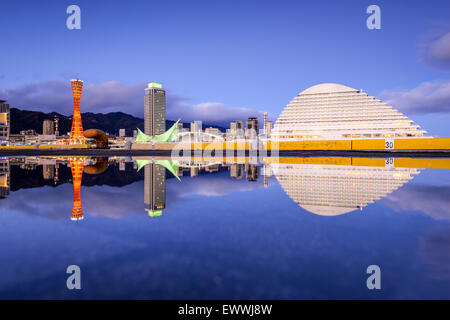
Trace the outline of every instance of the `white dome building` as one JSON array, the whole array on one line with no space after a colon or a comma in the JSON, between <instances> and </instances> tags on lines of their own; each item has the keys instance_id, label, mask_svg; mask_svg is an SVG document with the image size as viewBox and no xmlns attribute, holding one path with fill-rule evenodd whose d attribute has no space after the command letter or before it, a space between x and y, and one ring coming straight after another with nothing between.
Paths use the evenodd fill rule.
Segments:
<instances>
[{"instance_id":1,"label":"white dome building","mask_svg":"<svg viewBox=\"0 0 450 320\"><path fill-rule=\"evenodd\" d=\"M310 87L302 92L289 103L276 121L271 137L274 140L303 140L320 139L331 140L368 138L381 139L388 137L421 137L427 132L422 130L403 114L379 100L360 91L343 85L331 83L325 83Z\"/></svg>"}]
</instances>

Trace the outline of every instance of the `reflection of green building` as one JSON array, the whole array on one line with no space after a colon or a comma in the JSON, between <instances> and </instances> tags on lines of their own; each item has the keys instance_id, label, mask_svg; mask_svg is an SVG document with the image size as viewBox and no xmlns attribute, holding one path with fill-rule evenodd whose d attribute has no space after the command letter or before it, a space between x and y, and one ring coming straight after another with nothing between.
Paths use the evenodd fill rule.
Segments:
<instances>
[{"instance_id":1,"label":"reflection of green building","mask_svg":"<svg viewBox=\"0 0 450 320\"><path fill-rule=\"evenodd\" d=\"M166 197L165 196L165 184L166 180L165 175L165 169L163 166L152 163L148 163L144 168L144 197L145 209L148 213L149 216L153 217L160 216L165 206Z\"/></svg>"}]
</instances>

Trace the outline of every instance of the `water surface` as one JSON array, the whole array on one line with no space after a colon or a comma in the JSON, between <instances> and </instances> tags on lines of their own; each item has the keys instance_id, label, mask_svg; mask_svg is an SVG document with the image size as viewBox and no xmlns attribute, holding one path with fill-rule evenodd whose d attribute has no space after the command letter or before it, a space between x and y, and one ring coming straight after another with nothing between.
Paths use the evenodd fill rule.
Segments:
<instances>
[{"instance_id":1,"label":"water surface","mask_svg":"<svg viewBox=\"0 0 450 320\"><path fill-rule=\"evenodd\" d=\"M227 164L219 161L113 158L30 158L4 158L0 160L0 269L0 298L65 299L71 298L222 299L349 299L450 298L450 171L445 169L422 169L419 162L400 160L335 158L287 158L280 161L243 159ZM66 268L70 265L79 265L82 273L82 290L68 290ZM367 267L374 264L381 267L381 290L367 290Z\"/></svg>"}]
</instances>

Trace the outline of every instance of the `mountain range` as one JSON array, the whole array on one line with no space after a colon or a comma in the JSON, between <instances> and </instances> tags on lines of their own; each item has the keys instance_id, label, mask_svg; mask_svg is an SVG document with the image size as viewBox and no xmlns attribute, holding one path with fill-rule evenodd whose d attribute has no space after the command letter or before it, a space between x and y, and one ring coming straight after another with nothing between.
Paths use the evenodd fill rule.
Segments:
<instances>
[{"instance_id":1,"label":"mountain range","mask_svg":"<svg viewBox=\"0 0 450 320\"><path fill-rule=\"evenodd\" d=\"M83 126L83 129L99 129L110 134L118 135L120 129L126 129L126 136L132 136L133 130L139 129L144 131L144 119L140 118L121 112L114 112L105 114L87 112L81 114ZM11 134L19 134L21 130L26 130L33 129L38 133L42 134L43 125L43 121L47 119L52 120L57 116L59 120L59 130L60 134L66 134L71 131L72 116L66 116L56 112L46 113L37 111L23 110L11 107L10 112ZM203 128L210 127L214 127L225 133L225 128L213 125L203 124ZM176 122L172 120L166 120L166 128L168 129ZM190 123L184 123L183 127L189 128Z\"/></svg>"}]
</instances>

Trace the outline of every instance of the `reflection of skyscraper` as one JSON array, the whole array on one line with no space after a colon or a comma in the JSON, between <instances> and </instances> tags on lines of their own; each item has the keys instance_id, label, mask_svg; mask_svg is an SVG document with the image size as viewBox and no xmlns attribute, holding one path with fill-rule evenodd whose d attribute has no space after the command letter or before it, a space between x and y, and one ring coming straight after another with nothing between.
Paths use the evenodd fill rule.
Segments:
<instances>
[{"instance_id":1,"label":"reflection of skyscraper","mask_svg":"<svg viewBox=\"0 0 450 320\"><path fill-rule=\"evenodd\" d=\"M219 170L220 164L212 164L214 165L209 165L205 167L205 172L218 172Z\"/></svg>"},{"instance_id":2,"label":"reflection of skyscraper","mask_svg":"<svg viewBox=\"0 0 450 320\"><path fill-rule=\"evenodd\" d=\"M145 166L144 171L144 197L145 209L150 217L160 216L162 213L162 211L165 207L165 180L166 182L165 173L165 167L156 164L150 163Z\"/></svg>"},{"instance_id":3,"label":"reflection of skyscraper","mask_svg":"<svg viewBox=\"0 0 450 320\"><path fill-rule=\"evenodd\" d=\"M272 165L272 169L283 190L300 206L306 210L315 214L329 216L344 214L363 207L388 195L410 180L414 175L419 173L418 169L402 168L391 168L354 165L336 165L282 163Z\"/></svg>"},{"instance_id":4,"label":"reflection of skyscraper","mask_svg":"<svg viewBox=\"0 0 450 320\"><path fill-rule=\"evenodd\" d=\"M70 135L70 144L85 144L86 142L85 138L83 134L83 129L80 110L81 92L82 94L83 81L78 79L72 79L71 83L73 95L74 108L72 121L72 125Z\"/></svg>"},{"instance_id":5,"label":"reflection of skyscraper","mask_svg":"<svg viewBox=\"0 0 450 320\"><path fill-rule=\"evenodd\" d=\"M10 170L9 161L6 157L6 159L0 159L0 199L6 198L9 194L10 190Z\"/></svg>"},{"instance_id":6,"label":"reflection of skyscraper","mask_svg":"<svg viewBox=\"0 0 450 320\"><path fill-rule=\"evenodd\" d=\"M166 104L165 95L165 91L162 87L162 84L154 82L150 82L145 90L144 107L144 117L145 121L144 126L144 133L150 136L152 136L164 133L166 130L165 122Z\"/></svg>"},{"instance_id":7,"label":"reflection of skyscraper","mask_svg":"<svg viewBox=\"0 0 450 320\"><path fill-rule=\"evenodd\" d=\"M268 187L268 179L272 177L272 171L270 165L265 164L263 167L263 177L264 187Z\"/></svg>"},{"instance_id":8,"label":"reflection of skyscraper","mask_svg":"<svg viewBox=\"0 0 450 320\"><path fill-rule=\"evenodd\" d=\"M198 175L198 168L196 167L191 167L190 170L190 177L194 177Z\"/></svg>"},{"instance_id":9,"label":"reflection of skyscraper","mask_svg":"<svg viewBox=\"0 0 450 320\"><path fill-rule=\"evenodd\" d=\"M249 164L248 162L245 166L247 180L252 182L257 180L259 176L259 169L258 165L254 164Z\"/></svg>"},{"instance_id":10,"label":"reflection of skyscraper","mask_svg":"<svg viewBox=\"0 0 450 320\"><path fill-rule=\"evenodd\" d=\"M54 174L55 166L53 165L46 164L42 166L43 170L43 179L46 180L50 180L54 178Z\"/></svg>"},{"instance_id":11,"label":"reflection of skyscraper","mask_svg":"<svg viewBox=\"0 0 450 320\"><path fill-rule=\"evenodd\" d=\"M243 176L243 164L231 164L230 167L230 176L237 179L241 179Z\"/></svg>"},{"instance_id":12,"label":"reflection of skyscraper","mask_svg":"<svg viewBox=\"0 0 450 320\"><path fill-rule=\"evenodd\" d=\"M80 195L82 179L85 157L74 157L70 159L70 163L72 175L72 179L74 191L73 207L72 209L71 220L79 220L83 219L83 215L81 201L81 195Z\"/></svg>"}]
</instances>

